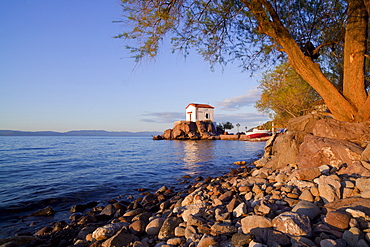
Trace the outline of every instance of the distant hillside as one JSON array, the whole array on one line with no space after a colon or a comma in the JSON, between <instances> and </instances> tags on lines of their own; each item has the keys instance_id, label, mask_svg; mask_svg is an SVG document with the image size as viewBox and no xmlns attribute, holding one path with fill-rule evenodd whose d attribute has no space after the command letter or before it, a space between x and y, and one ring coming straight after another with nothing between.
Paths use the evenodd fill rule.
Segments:
<instances>
[{"instance_id":1,"label":"distant hillside","mask_svg":"<svg viewBox=\"0 0 370 247\"><path fill-rule=\"evenodd\" d=\"M97 130L81 130L64 132L44 131L36 131L34 132L30 131L26 131L4 130L0 130L0 136L128 136L137 137L152 136L157 135L162 133L158 132L152 132L148 131L140 132L133 132L123 131L117 132L113 131Z\"/></svg>"}]
</instances>

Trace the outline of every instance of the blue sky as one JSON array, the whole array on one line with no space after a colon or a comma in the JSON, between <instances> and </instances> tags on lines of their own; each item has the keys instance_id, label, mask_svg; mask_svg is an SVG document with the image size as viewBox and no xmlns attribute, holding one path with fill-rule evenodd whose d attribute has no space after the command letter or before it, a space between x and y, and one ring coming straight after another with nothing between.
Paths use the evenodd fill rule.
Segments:
<instances>
[{"instance_id":1,"label":"blue sky","mask_svg":"<svg viewBox=\"0 0 370 247\"><path fill-rule=\"evenodd\" d=\"M258 113L253 106L259 95L257 90L259 74L252 77L247 73L241 73L241 69L236 66L230 65L223 70L216 66L214 73L210 69L210 65L194 52L186 59L180 54L172 54L168 45L162 47L155 61L146 61L137 66L126 50L124 41L112 38L123 30L125 26L112 22L121 18L121 9L119 0L13 0L0 2L0 129L34 131L43 130L60 131L98 129L113 131L162 131L173 127L173 121L185 120L185 107L190 103L207 103L215 106L215 122L229 122L241 124L240 130L244 130L245 126L251 127L267 121L268 117Z\"/></svg>"}]
</instances>

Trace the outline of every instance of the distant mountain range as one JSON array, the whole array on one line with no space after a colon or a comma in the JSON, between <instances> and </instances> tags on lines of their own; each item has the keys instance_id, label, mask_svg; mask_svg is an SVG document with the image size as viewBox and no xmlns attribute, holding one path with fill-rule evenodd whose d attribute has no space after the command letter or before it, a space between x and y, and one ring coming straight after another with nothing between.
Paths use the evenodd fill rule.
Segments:
<instances>
[{"instance_id":1,"label":"distant mountain range","mask_svg":"<svg viewBox=\"0 0 370 247\"><path fill-rule=\"evenodd\" d=\"M150 131L136 132L120 131L116 131L94 130L81 130L64 132L44 131L27 131L5 130L0 130L0 136L128 136L137 137L152 136L161 134L163 133L158 132Z\"/></svg>"}]
</instances>

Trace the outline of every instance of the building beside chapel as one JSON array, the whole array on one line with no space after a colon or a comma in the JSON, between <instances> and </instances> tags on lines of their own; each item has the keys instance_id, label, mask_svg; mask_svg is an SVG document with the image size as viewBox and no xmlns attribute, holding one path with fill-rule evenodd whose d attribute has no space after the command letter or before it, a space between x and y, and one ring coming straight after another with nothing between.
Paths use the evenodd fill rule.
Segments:
<instances>
[{"instance_id":1,"label":"building beside chapel","mask_svg":"<svg viewBox=\"0 0 370 247\"><path fill-rule=\"evenodd\" d=\"M186 121L194 122L199 121L204 121L208 120L213 122L214 120L214 107L210 105L206 104L202 104L190 103L186 108Z\"/></svg>"}]
</instances>

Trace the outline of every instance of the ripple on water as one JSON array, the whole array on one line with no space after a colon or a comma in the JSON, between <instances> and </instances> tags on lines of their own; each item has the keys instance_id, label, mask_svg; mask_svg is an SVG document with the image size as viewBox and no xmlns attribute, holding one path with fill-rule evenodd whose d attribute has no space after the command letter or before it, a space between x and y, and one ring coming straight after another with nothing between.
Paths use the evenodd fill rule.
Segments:
<instances>
[{"instance_id":1,"label":"ripple on water","mask_svg":"<svg viewBox=\"0 0 370 247\"><path fill-rule=\"evenodd\" d=\"M119 195L138 195L137 188L148 188L154 191L163 185L171 186L178 184L184 175L189 175L193 178L200 176L218 176L228 172L234 167L233 162L241 160L251 160L263 152L264 143L252 143L237 141L152 141L150 137L146 138L124 137L0 137L0 154L1 158L0 171L0 228L16 218L28 214L33 210L38 209L49 204L59 210L81 202L86 202L113 198ZM21 225L14 224L18 229Z\"/></svg>"}]
</instances>

